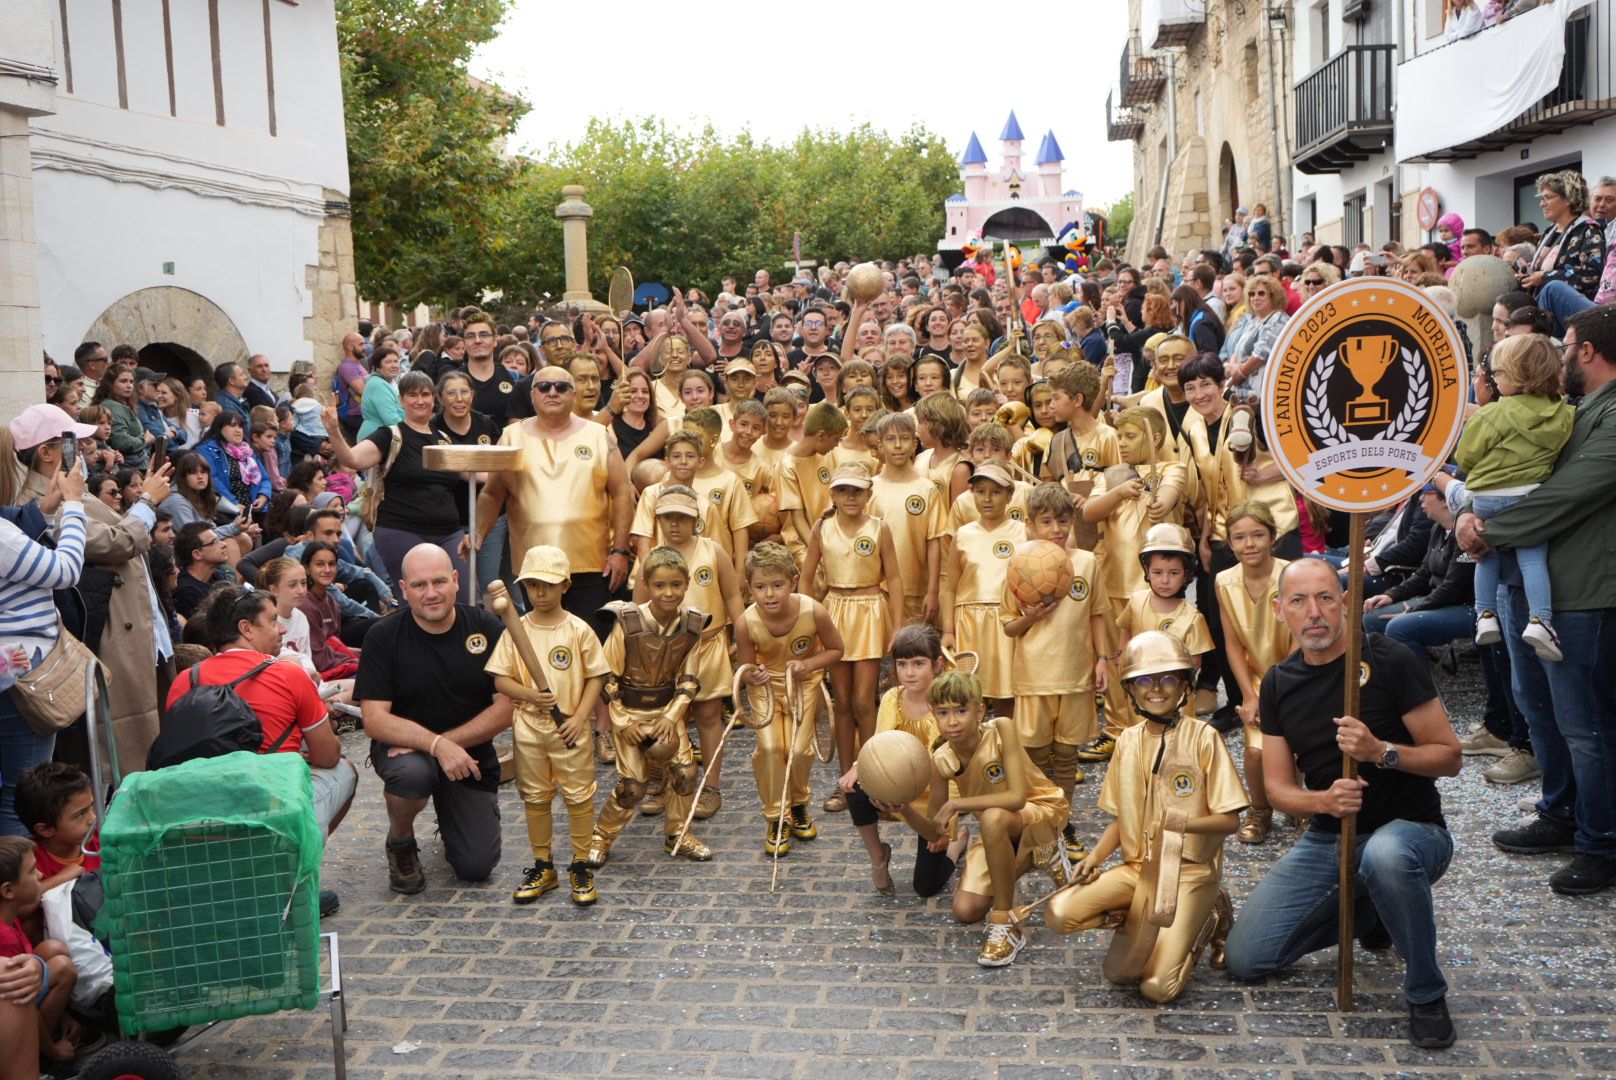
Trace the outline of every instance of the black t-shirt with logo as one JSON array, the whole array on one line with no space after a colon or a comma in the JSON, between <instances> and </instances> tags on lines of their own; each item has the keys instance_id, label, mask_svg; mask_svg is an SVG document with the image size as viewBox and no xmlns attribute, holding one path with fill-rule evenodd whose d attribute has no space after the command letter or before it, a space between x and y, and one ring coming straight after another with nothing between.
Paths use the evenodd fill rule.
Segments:
<instances>
[{"instance_id":1,"label":"black t-shirt with logo","mask_svg":"<svg viewBox=\"0 0 1616 1080\"><path fill-rule=\"evenodd\" d=\"M355 700L391 701L390 712L441 735L464 724L488 708L495 692L493 678L483 668L504 627L501 620L490 612L466 605L456 605L454 626L439 635L423 630L407 609L382 618L366 635L354 690ZM491 740L466 749L483 775L480 780L468 778L464 783L488 791L497 789L500 765Z\"/></svg>"},{"instance_id":2,"label":"black t-shirt with logo","mask_svg":"<svg viewBox=\"0 0 1616 1080\"><path fill-rule=\"evenodd\" d=\"M465 434L456 433L449 425L441 412L434 415L431 424L433 430L455 445L497 445L503 429L485 414L472 410L469 415L470 426ZM460 526L469 526L469 486L459 479L457 474L448 474L456 478Z\"/></svg>"},{"instance_id":3,"label":"black t-shirt with logo","mask_svg":"<svg viewBox=\"0 0 1616 1080\"><path fill-rule=\"evenodd\" d=\"M1300 649L1267 671L1260 688L1260 724L1263 734L1284 738L1304 775L1307 789L1325 791L1342 776L1342 753L1336 741L1334 718L1343 714L1345 657L1318 666L1307 663ZM1380 634L1366 635L1362 655L1369 675L1361 690L1359 719L1381 740L1406 748L1414 741L1402 717L1440 695L1425 661L1405 646ZM1367 836L1389 821L1397 819L1445 825L1435 779L1361 762L1358 774L1368 782L1357 818L1358 835ZM1341 820L1329 814L1314 814L1311 828L1339 834Z\"/></svg>"},{"instance_id":4,"label":"black t-shirt with logo","mask_svg":"<svg viewBox=\"0 0 1616 1080\"><path fill-rule=\"evenodd\" d=\"M448 441L440 433L422 434L406 424L399 424L403 445L383 477L382 498L376 517L377 527L406 531L422 537L445 537L464 527L455 508L468 497L467 485L457 473L425 468L422 449ZM392 445L392 428L383 426L366 437L381 450L383 464L387 461Z\"/></svg>"},{"instance_id":5,"label":"black t-shirt with logo","mask_svg":"<svg viewBox=\"0 0 1616 1080\"><path fill-rule=\"evenodd\" d=\"M466 373L472 384L474 393L473 408L489 417L502 428L515 417L514 410L519 403L518 377L508 370L496 364L491 377L486 380L480 380L470 370L468 365Z\"/></svg>"}]
</instances>

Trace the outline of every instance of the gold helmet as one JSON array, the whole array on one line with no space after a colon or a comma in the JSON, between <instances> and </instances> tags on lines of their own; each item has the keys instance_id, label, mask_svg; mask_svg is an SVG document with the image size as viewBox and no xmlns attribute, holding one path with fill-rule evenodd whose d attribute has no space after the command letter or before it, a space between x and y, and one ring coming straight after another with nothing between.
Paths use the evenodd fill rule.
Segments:
<instances>
[{"instance_id":1,"label":"gold helmet","mask_svg":"<svg viewBox=\"0 0 1616 1080\"><path fill-rule=\"evenodd\" d=\"M1146 631L1132 637L1123 652L1121 659L1123 680L1130 680L1140 676L1193 670L1194 665L1183 643L1170 633L1159 631Z\"/></svg>"},{"instance_id":2,"label":"gold helmet","mask_svg":"<svg viewBox=\"0 0 1616 1080\"><path fill-rule=\"evenodd\" d=\"M1148 530L1140 552L1142 559L1153 553L1162 553L1171 552L1194 556L1194 547L1188 530L1182 526L1169 523L1162 523L1151 526Z\"/></svg>"}]
</instances>

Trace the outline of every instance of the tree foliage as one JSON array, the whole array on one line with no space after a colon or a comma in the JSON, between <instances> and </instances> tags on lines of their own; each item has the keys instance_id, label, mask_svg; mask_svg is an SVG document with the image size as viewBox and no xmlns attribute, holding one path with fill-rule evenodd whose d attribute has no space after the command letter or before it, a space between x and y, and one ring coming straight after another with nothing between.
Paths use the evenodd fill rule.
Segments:
<instances>
[{"instance_id":1,"label":"tree foliage","mask_svg":"<svg viewBox=\"0 0 1616 1080\"><path fill-rule=\"evenodd\" d=\"M1107 220L1107 242L1120 250L1126 243L1134 215L1133 194L1130 192L1124 195L1105 212Z\"/></svg>"},{"instance_id":2,"label":"tree foliage","mask_svg":"<svg viewBox=\"0 0 1616 1080\"><path fill-rule=\"evenodd\" d=\"M337 0L336 9L346 120L357 283L361 295L412 304L422 300L467 301L477 298L490 261L508 240L508 223L497 216L505 202L498 196L518 171L503 155L503 142L528 107L522 100L471 79L466 64L476 46L493 38L511 0Z\"/></svg>"}]
</instances>

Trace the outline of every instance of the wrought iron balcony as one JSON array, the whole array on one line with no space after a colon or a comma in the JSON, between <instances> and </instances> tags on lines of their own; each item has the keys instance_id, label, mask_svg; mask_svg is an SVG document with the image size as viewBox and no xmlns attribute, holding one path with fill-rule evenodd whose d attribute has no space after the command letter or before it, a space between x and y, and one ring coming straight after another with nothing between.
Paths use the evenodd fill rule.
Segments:
<instances>
[{"instance_id":1,"label":"wrought iron balcony","mask_svg":"<svg viewBox=\"0 0 1616 1080\"><path fill-rule=\"evenodd\" d=\"M1141 7L1140 26L1143 39L1152 50L1188 45L1206 27L1208 0L1143 0Z\"/></svg>"},{"instance_id":2,"label":"wrought iron balcony","mask_svg":"<svg viewBox=\"0 0 1616 1080\"><path fill-rule=\"evenodd\" d=\"M1348 46L1298 83L1295 88L1296 142L1295 165L1304 174L1336 173L1389 147L1393 134L1393 76L1395 61L1393 45Z\"/></svg>"},{"instance_id":3,"label":"wrought iron balcony","mask_svg":"<svg viewBox=\"0 0 1616 1080\"><path fill-rule=\"evenodd\" d=\"M1166 85L1166 77L1163 64L1157 56L1144 54L1139 37L1134 34L1125 45L1121 55L1120 85L1122 105L1129 106L1152 102L1160 96Z\"/></svg>"},{"instance_id":4,"label":"wrought iron balcony","mask_svg":"<svg viewBox=\"0 0 1616 1080\"><path fill-rule=\"evenodd\" d=\"M1144 121L1135 108L1124 105L1113 108L1113 94L1108 94L1106 105L1108 141L1130 141L1138 138L1144 131Z\"/></svg>"}]
</instances>

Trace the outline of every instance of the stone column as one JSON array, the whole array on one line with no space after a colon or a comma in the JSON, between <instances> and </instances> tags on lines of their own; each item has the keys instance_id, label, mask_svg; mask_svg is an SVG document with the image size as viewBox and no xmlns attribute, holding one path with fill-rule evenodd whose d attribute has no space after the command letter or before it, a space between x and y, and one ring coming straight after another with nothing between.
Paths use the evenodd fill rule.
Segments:
<instances>
[{"instance_id":1,"label":"stone column","mask_svg":"<svg viewBox=\"0 0 1616 1080\"><path fill-rule=\"evenodd\" d=\"M562 299L563 304L584 312L599 313L608 310L606 306L592 298L588 284L588 260L586 224L595 211L582 200L586 190L581 185L567 185L562 190L564 201L556 208L555 215L562 221L564 252L565 287Z\"/></svg>"},{"instance_id":2,"label":"stone column","mask_svg":"<svg viewBox=\"0 0 1616 1080\"><path fill-rule=\"evenodd\" d=\"M29 122L25 114L0 107L0 421L9 420L28 406L43 400L42 361L43 336L35 234Z\"/></svg>"}]
</instances>

